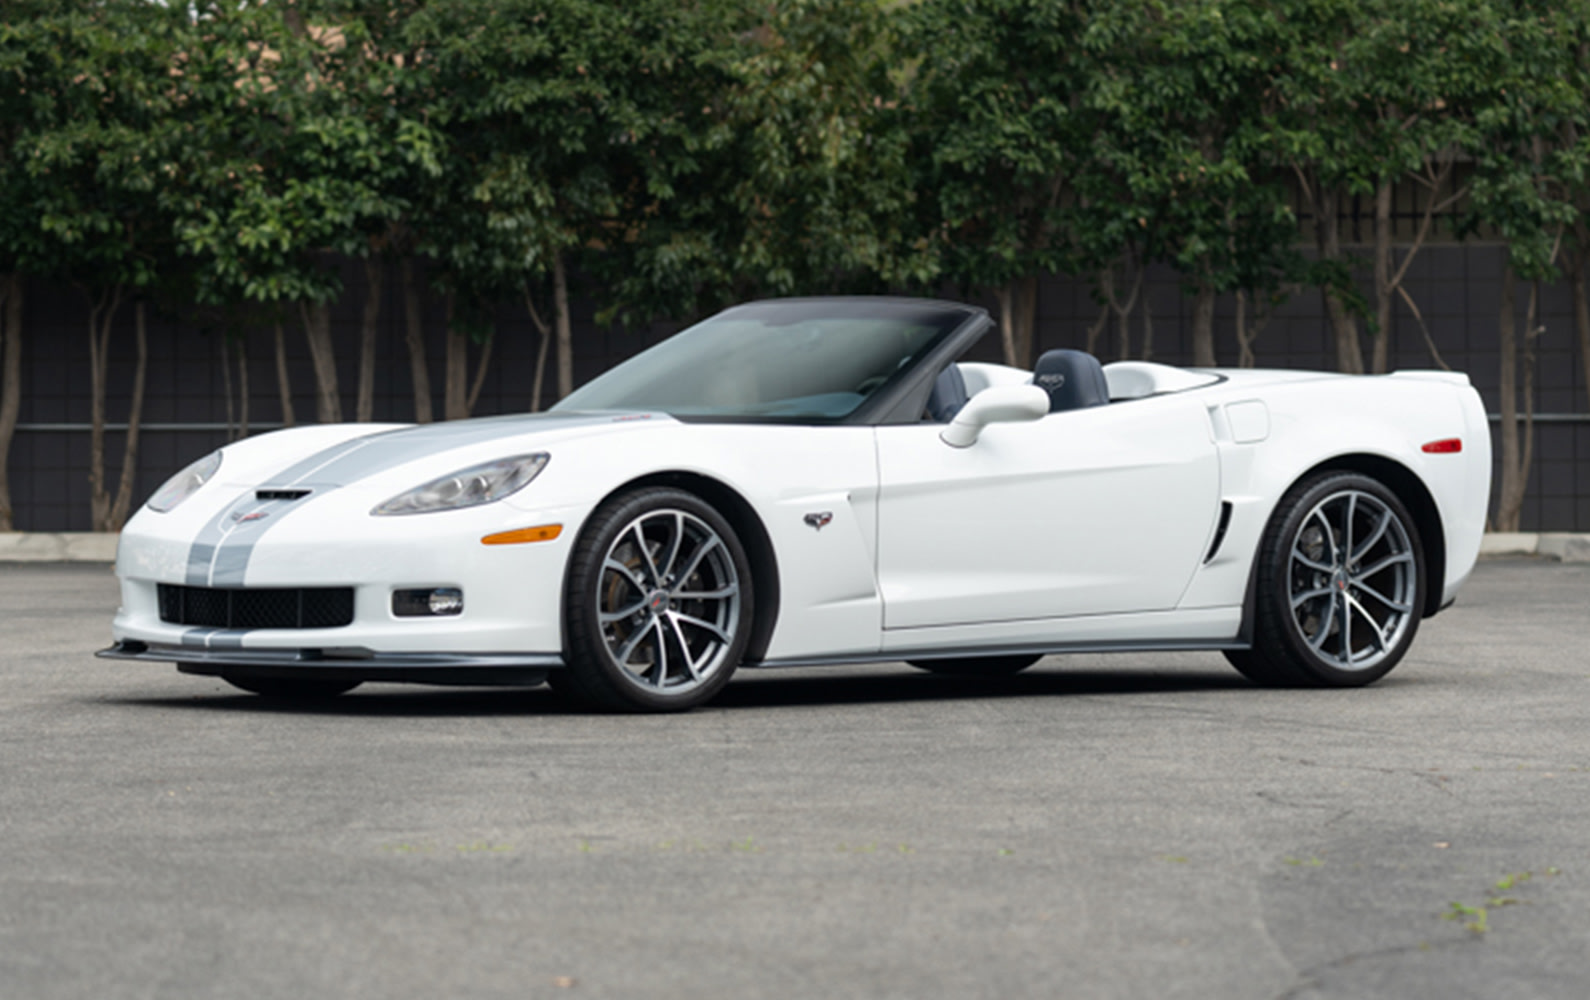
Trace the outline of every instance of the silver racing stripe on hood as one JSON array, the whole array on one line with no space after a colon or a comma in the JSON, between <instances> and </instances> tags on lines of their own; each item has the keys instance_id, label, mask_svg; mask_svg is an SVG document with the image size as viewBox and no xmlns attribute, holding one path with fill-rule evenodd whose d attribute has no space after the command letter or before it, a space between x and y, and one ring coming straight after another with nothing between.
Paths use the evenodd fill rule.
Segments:
<instances>
[{"instance_id":1,"label":"silver racing stripe on hood","mask_svg":"<svg viewBox=\"0 0 1590 1000\"><path fill-rule=\"evenodd\" d=\"M381 432L335 445L310 455L244 493L205 523L190 546L185 580L189 586L229 588L242 587L251 555L264 536L291 514L312 504L317 497L407 463L443 454L451 450L542 429L557 430L613 423L615 414L520 415L441 423ZM255 490L281 490L307 487L313 492L298 500L258 500ZM444 474L446 469L416 480Z\"/></svg>"}]
</instances>

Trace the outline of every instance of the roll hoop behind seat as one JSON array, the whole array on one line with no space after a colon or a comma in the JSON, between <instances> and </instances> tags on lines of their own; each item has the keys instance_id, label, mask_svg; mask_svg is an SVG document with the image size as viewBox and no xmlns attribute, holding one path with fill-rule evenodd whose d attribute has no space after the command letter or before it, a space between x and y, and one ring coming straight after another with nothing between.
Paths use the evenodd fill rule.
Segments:
<instances>
[{"instance_id":1,"label":"roll hoop behind seat","mask_svg":"<svg viewBox=\"0 0 1590 1000\"><path fill-rule=\"evenodd\" d=\"M1089 353L1072 349L1059 349L1046 352L1037 360L1031 381L1050 395L1050 413L1103 405L1109 403L1109 391L1101 363Z\"/></svg>"}]
</instances>

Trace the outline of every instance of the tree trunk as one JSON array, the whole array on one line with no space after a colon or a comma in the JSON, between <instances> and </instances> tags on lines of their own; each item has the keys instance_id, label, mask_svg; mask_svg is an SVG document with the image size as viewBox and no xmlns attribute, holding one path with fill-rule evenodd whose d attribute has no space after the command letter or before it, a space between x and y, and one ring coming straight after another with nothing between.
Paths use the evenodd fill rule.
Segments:
<instances>
[{"instance_id":1,"label":"tree trunk","mask_svg":"<svg viewBox=\"0 0 1590 1000\"><path fill-rule=\"evenodd\" d=\"M995 290L999 305L999 320L1005 363L1012 367L1026 369L1032 366L1033 356L1038 283L1036 274L1014 279Z\"/></svg>"},{"instance_id":2,"label":"tree trunk","mask_svg":"<svg viewBox=\"0 0 1590 1000\"><path fill-rule=\"evenodd\" d=\"M527 311L539 334L539 340L534 371L530 408L532 412L540 412L545 374L552 336L552 329L542 318L540 312L536 309L528 285L522 288Z\"/></svg>"},{"instance_id":3,"label":"tree trunk","mask_svg":"<svg viewBox=\"0 0 1590 1000\"><path fill-rule=\"evenodd\" d=\"M423 331L422 297L420 288L413 279L412 260L405 257L402 263L401 279L404 286L406 335L405 340L410 361L411 377L416 422L423 424L432 422L433 416L430 380Z\"/></svg>"},{"instance_id":4,"label":"tree trunk","mask_svg":"<svg viewBox=\"0 0 1590 1000\"><path fill-rule=\"evenodd\" d=\"M455 323L455 299L453 293L449 293L447 298L444 367L444 420L462 419L467 417L468 337Z\"/></svg>"},{"instance_id":5,"label":"tree trunk","mask_svg":"<svg viewBox=\"0 0 1590 1000\"><path fill-rule=\"evenodd\" d=\"M495 329L488 331L477 361L476 373L471 382L466 402L466 415L472 415L483 387L484 380L488 371L493 352L495 337Z\"/></svg>"},{"instance_id":6,"label":"tree trunk","mask_svg":"<svg viewBox=\"0 0 1590 1000\"><path fill-rule=\"evenodd\" d=\"M572 325L568 295L567 277L562 256L560 252L553 257L554 299L558 384L558 395L561 400L573 391Z\"/></svg>"},{"instance_id":7,"label":"tree trunk","mask_svg":"<svg viewBox=\"0 0 1590 1000\"><path fill-rule=\"evenodd\" d=\"M356 410L356 421L361 422L371 422L373 411L374 375L378 323L381 305L384 277L383 259L376 253L364 260L367 293L362 315Z\"/></svg>"},{"instance_id":8,"label":"tree trunk","mask_svg":"<svg viewBox=\"0 0 1590 1000\"><path fill-rule=\"evenodd\" d=\"M119 307L124 288L119 284L104 290L98 299L90 302L89 330L91 397L90 459L89 473L91 530L104 530L109 517L110 497L105 485L105 417L109 338L114 317Z\"/></svg>"},{"instance_id":9,"label":"tree trunk","mask_svg":"<svg viewBox=\"0 0 1590 1000\"><path fill-rule=\"evenodd\" d=\"M330 303L300 302L300 309L316 382L317 419L321 424L342 422L342 411L338 383L336 359L330 328Z\"/></svg>"},{"instance_id":10,"label":"tree trunk","mask_svg":"<svg viewBox=\"0 0 1590 1000\"><path fill-rule=\"evenodd\" d=\"M1374 221L1374 282L1376 301L1376 330L1372 333L1370 371L1376 374L1383 374L1388 370L1390 332L1393 310L1392 238L1391 219L1393 186L1390 180L1386 180L1377 188Z\"/></svg>"},{"instance_id":11,"label":"tree trunk","mask_svg":"<svg viewBox=\"0 0 1590 1000\"><path fill-rule=\"evenodd\" d=\"M246 438L249 434L250 408L250 394L249 369L247 351L247 335L245 331L235 343L237 356L239 383L239 405L238 434L239 438Z\"/></svg>"},{"instance_id":12,"label":"tree trunk","mask_svg":"<svg viewBox=\"0 0 1590 1000\"><path fill-rule=\"evenodd\" d=\"M235 396L231 371L231 344L227 335L223 332L217 339L221 369L224 405L226 421L226 439L228 443L237 440L235 417Z\"/></svg>"},{"instance_id":13,"label":"tree trunk","mask_svg":"<svg viewBox=\"0 0 1590 1000\"><path fill-rule=\"evenodd\" d=\"M1586 257L1590 252L1589 246L1575 253L1569 275L1573 299L1574 320L1584 373L1588 409L1590 407L1590 298L1586 289ZM0 438L0 448L3 449L3 438ZM0 450L0 458L5 453Z\"/></svg>"},{"instance_id":14,"label":"tree trunk","mask_svg":"<svg viewBox=\"0 0 1590 1000\"><path fill-rule=\"evenodd\" d=\"M279 322L274 325L275 360L282 421L285 427L292 427L296 425L283 325Z\"/></svg>"},{"instance_id":15,"label":"tree trunk","mask_svg":"<svg viewBox=\"0 0 1590 1000\"><path fill-rule=\"evenodd\" d=\"M1216 301L1216 294L1213 286L1205 282L1199 282L1193 306L1193 365L1197 367L1213 367L1217 365L1214 334L1214 317Z\"/></svg>"},{"instance_id":16,"label":"tree trunk","mask_svg":"<svg viewBox=\"0 0 1590 1000\"><path fill-rule=\"evenodd\" d=\"M1363 374L1364 366L1356 318L1339 291L1327 286L1322 289L1325 308L1332 331L1338 371L1351 374ZM1322 188L1314 202L1316 237L1321 260L1342 261L1338 212L1339 192Z\"/></svg>"},{"instance_id":17,"label":"tree trunk","mask_svg":"<svg viewBox=\"0 0 1590 1000\"><path fill-rule=\"evenodd\" d=\"M21 393L21 359L24 283L21 273L6 275L3 284L3 310L0 314L0 531L15 531L13 506L10 493L8 469L10 449L18 419Z\"/></svg>"},{"instance_id":18,"label":"tree trunk","mask_svg":"<svg viewBox=\"0 0 1590 1000\"><path fill-rule=\"evenodd\" d=\"M1532 413L1524 419L1521 436L1518 390L1519 341L1516 325L1516 276L1509 261L1504 266L1499 322L1499 367L1500 451L1501 479L1493 528L1502 532L1513 532L1519 529L1522 505L1527 485L1532 429Z\"/></svg>"},{"instance_id":19,"label":"tree trunk","mask_svg":"<svg viewBox=\"0 0 1590 1000\"><path fill-rule=\"evenodd\" d=\"M121 466L115 498L111 504L106 523L102 526L96 524L96 530L119 531L125 523L131 504L138 465L139 442L145 393L148 355L148 344L146 320L146 304L139 300L135 305L135 330L137 357Z\"/></svg>"}]
</instances>

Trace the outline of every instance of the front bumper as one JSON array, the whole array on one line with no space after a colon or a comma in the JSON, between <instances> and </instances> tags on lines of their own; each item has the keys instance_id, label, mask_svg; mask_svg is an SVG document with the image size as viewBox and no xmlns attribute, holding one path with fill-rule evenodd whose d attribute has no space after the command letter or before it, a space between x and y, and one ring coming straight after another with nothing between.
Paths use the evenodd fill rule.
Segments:
<instances>
[{"instance_id":1,"label":"front bumper","mask_svg":"<svg viewBox=\"0 0 1590 1000\"><path fill-rule=\"evenodd\" d=\"M480 654L424 653L377 653L368 649L345 647L284 649L202 648L123 640L95 654L100 658L154 662L175 662L181 672L209 676L236 674L260 677L290 677L341 681L413 683L464 686L531 686L541 683L550 669L562 669L565 663L559 654L511 653Z\"/></svg>"}]
</instances>

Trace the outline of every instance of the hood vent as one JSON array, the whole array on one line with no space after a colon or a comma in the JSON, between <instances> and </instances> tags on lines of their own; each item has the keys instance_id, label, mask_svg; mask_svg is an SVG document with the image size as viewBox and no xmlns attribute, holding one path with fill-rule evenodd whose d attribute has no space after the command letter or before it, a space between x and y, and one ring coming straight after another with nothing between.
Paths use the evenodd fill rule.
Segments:
<instances>
[{"instance_id":1,"label":"hood vent","mask_svg":"<svg viewBox=\"0 0 1590 1000\"><path fill-rule=\"evenodd\" d=\"M261 488L256 491L256 499L260 501L291 501L299 499L311 493L311 489L297 488Z\"/></svg>"}]
</instances>

